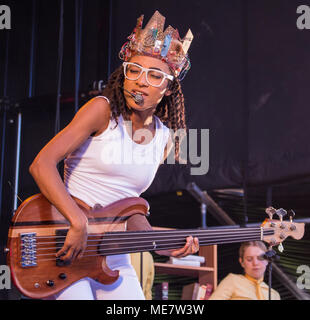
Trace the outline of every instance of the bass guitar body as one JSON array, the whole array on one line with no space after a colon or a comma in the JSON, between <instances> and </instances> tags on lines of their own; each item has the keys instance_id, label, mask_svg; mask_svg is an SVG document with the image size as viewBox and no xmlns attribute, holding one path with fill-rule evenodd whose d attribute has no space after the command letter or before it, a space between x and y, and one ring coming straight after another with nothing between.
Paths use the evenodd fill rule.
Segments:
<instances>
[{"instance_id":1,"label":"bass guitar body","mask_svg":"<svg viewBox=\"0 0 310 320\"><path fill-rule=\"evenodd\" d=\"M40 193L29 198L21 204L14 216L9 230L7 251L8 251L7 261L10 267L12 278L17 288L26 296L36 299L42 299L59 292L80 279L86 277L90 277L104 284L110 284L117 280L120 272L110 270L106 263L105 256L101 255L102 239L107 232L126 231L126 221L132 214L147 214L149 207L147 201L141 198L126 198L103 208L93 209L88 208L80 201L76 201L88 219L88 238L87 247L82 258L66 264L61 258L56 258L56 252L62 248L70 224L59 211Z\"/></svg>"}]
</instances>

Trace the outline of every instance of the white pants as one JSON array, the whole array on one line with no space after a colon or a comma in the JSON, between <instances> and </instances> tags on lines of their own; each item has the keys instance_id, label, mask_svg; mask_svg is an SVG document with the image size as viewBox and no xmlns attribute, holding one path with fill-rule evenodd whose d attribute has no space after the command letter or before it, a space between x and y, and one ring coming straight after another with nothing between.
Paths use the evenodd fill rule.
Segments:
<instances>
[{"instance_id":1,"label":"white pants","mask_svg":"<svg viewBox=\"0 0 310 320\"><path fill-rule=\"evenodd\" d=\"M110 285L104 285L89 278L84 278L76 282L61 292L49 298L50 299L65 300L145 300L145 298L135 271L130 262L130 257L128 253L123 255L107 256L106 261L110 269L115 270L119 270L119 277L117 281Z\"/></svg>"}]
</instances>

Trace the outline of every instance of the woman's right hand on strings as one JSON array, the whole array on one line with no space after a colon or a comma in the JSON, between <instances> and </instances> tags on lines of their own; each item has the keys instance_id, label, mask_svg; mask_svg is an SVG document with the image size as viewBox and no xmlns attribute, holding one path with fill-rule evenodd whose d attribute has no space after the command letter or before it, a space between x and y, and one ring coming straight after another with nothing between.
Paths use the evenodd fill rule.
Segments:
<instances>
[{"instance_id":1,"label":"woman's right hand on strings","mask_svg":"<svg viewBox=\"0 0 310 320\"><path fill-rule=\"evenodd\" d=\"M82 258L82 257L87 245L87 223L76 225L71 225L71 226L68 231L64 244L64 246L57 252L56 257L58 257L62 260L67 261L73 261L77 258L78 259Z\"/></svg>"}]
</instances>

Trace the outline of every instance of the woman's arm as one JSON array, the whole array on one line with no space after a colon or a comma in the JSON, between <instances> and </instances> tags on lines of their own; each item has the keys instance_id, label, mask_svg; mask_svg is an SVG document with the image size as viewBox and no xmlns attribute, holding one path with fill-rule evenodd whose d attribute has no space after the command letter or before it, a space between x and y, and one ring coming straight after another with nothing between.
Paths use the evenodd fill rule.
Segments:
<instances>
[{"instance_id":1,"label":"woman's arm","mask_svg":"<svg viewBox=\"0 0 310 320\"><path fill-rule=\"evenodd\" d=\"M91 134L107 127L110 117L110 108L108 102L103 98L93 98L79 110L70 124L55 136L38 154L29 169L30 172L44 196L59 210L70 223L70 228L64 246L57 254L58 257L65 253L62 259L67 260L74 259L81 256L86 247L87 235L87 218L68 193L56 167L58 163L66 157L70 153L77 149Z\"/></svg>"}]
</instances>

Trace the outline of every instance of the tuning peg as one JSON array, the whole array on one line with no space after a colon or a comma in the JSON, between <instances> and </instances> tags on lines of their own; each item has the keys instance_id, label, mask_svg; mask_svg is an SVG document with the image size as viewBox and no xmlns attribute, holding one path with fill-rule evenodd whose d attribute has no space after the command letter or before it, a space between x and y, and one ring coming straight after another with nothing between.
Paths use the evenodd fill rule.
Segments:
<instances>
[{"instance_id":1,"label":"tuning peg","mask_svg":"<svg viewBox=\"0 0 310 320\"><path fill-rule=\"evenodd\" d=\"M272 207L268 207L265 211L268 215L270 219L271 221L273 217L273 216L276 212L276 209Z\"/></svg>"},{"instance_id":2,"label":"tuning peg","mask_svg":"<svg viewBox=\"0 0 310 320\"><path fill-rule=\"evenodd\" d=\"M283 218L287 213L287 211L282 208L281 208L277 210L276 209L276 214L277 214L281 222L282 222Z\"/></svg>"},{"instance_id":3,"label":"tuning peg","mask_svg":"<svg viewBox=\"0 0 310 320\"><path fill-rule=\"evenodd\" d=\"M291 223L292 221L293 223L293 219L296 214L295 213L292 209L290 211L289 209L288 215Z\"/></svg>"},{"instance_id":4,"label":"tuning peg","mask_svg":"<svg viewBox=\"0 0 310 320\"><path fill-rule=\"evenodd\" d=\"M283 248L282 242L281 242L278 247L279 252L281 252L281 254L284 250L284 246Z\"/></svg>"},{"instance_id":5,"label":"tuning peg","mask_svg":"<svg viewBox=\"0 0 310 320\"><path fill-rule=\"evenodd\" d=\"M291 231L295 231L296 229L296 227L294 223L293 224L293 219L295 215L295 213L292 209L290 210L289 211L288 215L291 223L290 228Z\"/></svg>"}]
</instances>

